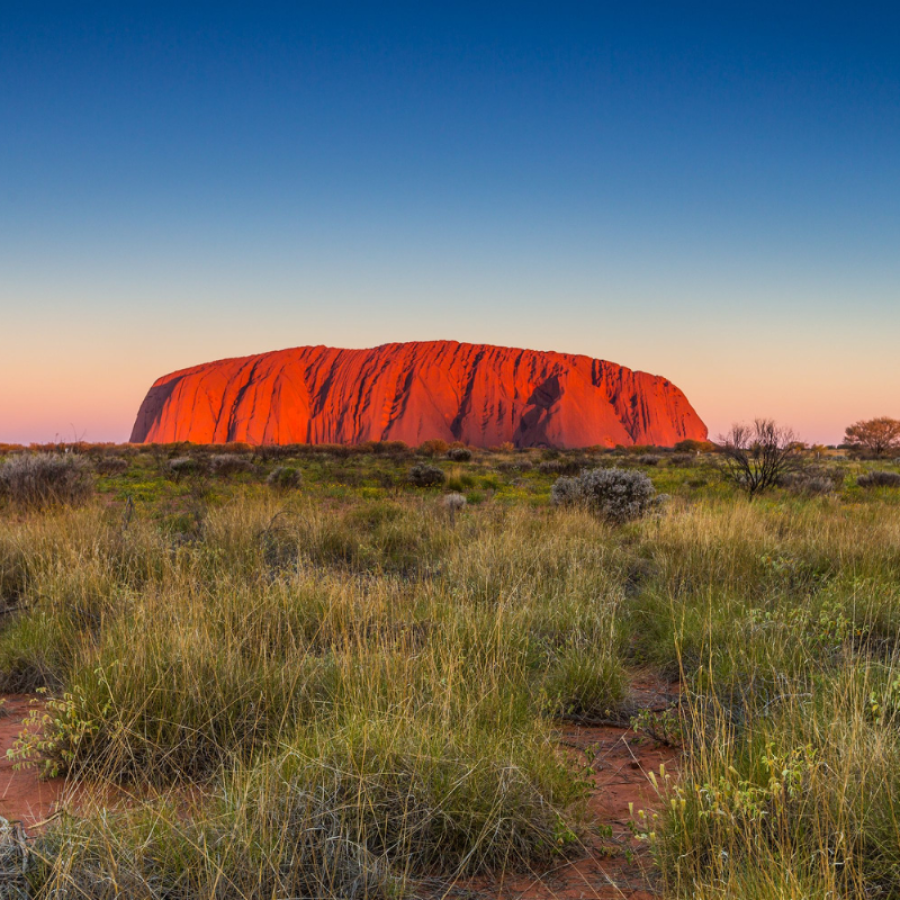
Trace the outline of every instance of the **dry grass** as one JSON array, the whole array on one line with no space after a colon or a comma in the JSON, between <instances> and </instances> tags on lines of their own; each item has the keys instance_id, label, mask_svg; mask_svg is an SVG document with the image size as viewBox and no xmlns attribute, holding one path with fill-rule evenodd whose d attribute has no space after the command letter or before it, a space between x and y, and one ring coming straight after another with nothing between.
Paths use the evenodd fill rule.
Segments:
<instances>
[{"instance_id":1,"label":"dry grass","mask_svg":"<svg viewBox=\"0 0 900 900\"><path fill-rule=\"evenodd\" d=\"M554 749L554 718L605 717L626 706L630 668L681 679L684 697L671 733L682 736L684 757L679 780L661 784L667 806L658 820L636 820L653 850L660 887L668 896L714 898L888 897L900 895L900 833L894 804L900 790L900 515L890 492L812 497L783 494L751 504L733 494L678 495L661 515L614 528L581 509L554 509L544 502L470 503L449 517L437 498L412 489L390 498L323 499L311 468L303 473L304 492L278 493L246 483L222 502L206 504L194 532L173 531L148 507L129 518L102 502L11 515L0 535L0 595L11 611L0 631L0 678L7 691L48 687L51 697L43 738L22 744L20 756L80 781L142 787L128 808L59 821L35 846L33 897L148 898L395 897L414 890L417 878L545 866L579 849L585 786ZM695 478L694 471L665 466L653 478Z\"/></svg>"}]
</instances>

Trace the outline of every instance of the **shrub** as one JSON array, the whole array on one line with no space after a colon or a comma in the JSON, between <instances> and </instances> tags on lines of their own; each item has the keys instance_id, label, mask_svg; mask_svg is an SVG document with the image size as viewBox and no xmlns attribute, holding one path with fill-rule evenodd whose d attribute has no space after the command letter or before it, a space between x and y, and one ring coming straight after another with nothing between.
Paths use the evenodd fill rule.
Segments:
<instances>
[{"instance_id":1,"label":"shrub","mask_svg":"<svg viewBox=\"0 0 900 900\"><path fill-rule=\"evenodd\" d=\"M638 456L637 461L639 465L648 466L658 466L662 459L662 456L651 454L643 454Z\"/></svg>"},{"instance_id":2,"label":"shrub","mask_svg":"<svg viewBox=\"0 0 900 900\"><path fill-rule=\"evenodd\" d=\"M669 459L669 464L674 467L685 468L695 467L696 463L696 456L690 453L683 453L679 452L672 455Z\"/></svg>"},{"instance_id":3,"label":"shrub","mask_svg":"<svg viewBox=\"0 0 900 900\"><path fill-rule=\"evenodd\" d=\"M715 444L709 441L702 441L691 439L686 439L676 443L673 448L676 452L685 453L691 453L712 452L717 449Z\"/></svg>"},{"instance_id":4,"label":"shrub","mask_svg":"<svg viewBox=\"0 0 900 900\"><path fill-rule=\"evenodd\" d=\"M553 459L542 461L538 467L538 471L542 474L575 475L582 469L582 461L571 459Z\"/></svg>"},{"instance_id":5,"label":"shrub","mask_svg":"<svg viewBox=\"0 0 900 900\"><path fill-rule=\"evenodd\" d=\"M409 473L409 479L412 484L418 487L430 487L442 485L446 479L445 473L438 467L425 464L418 464L413 466Z\"/></svg>"},{"instance_id":6,"label":"shrub","mask_svg":"<svg viewBox=\"0 0 900 900\"><path fill-rule=\"evenodd\" d=\"M286 490L295 489L299 487L302 481L302 475L300 470L295 467L287 466L276 466L269 475L267 479L267 484L271 487L280 490Z\"/></svg>"},{"instance_id":7,"label":"shrub","mask_svg":"<svg viewBox=\"0 0 900 900\"><path fill-rule=\"evenodd\" d=\"M654 485L648 476L636 471L611 468L586 471L575 477L563 477L557 480L551 491L551 502L560 506L582 505L611 523L619 524L640 518L657 506L659 502Z\"/></svg>"},{"instance_id":8,"label":"shrub","mask_svg":"<svg viewBox=\"0 0 900 900\"><path fill-rule=\"evenodd\" d=\"M94 491L93 468L87 460L75 454L34 453L19 455L8 460L0 468L0 494L5 494L14 502L28 506L40 507L56 503L68 503L73 504L85 501Z\"/></svg>"},{"instance_id":9,"label":"shrub","mask_svg":"<svg viewBox=\"0 0 900 900\"><path fill-rule=\"evenodd\" d=\"M862 475L857 478L857 485L864 488L880 487L895 488L900 487L900 474L887 471L875 471Z\"/></svg>"},{"instance_id":10,"label":"shrub","mask_svg":"<svg viewBox=\"0 0 900 900\"><path fill-rule=\"evenodd\" d=\"M465 496L459 493L454 492L444 496L442 500L442 506L446 509L450 516L451 522L455 522L456 514L465 508L467 504L467 500Z\"/></svg>"},{"instance_id":11,"label":"shrub","mask_svg":"<svg viewBox=\"0 0 900 900\"><path fill-rule=\"evenodd\" d=\"M118 457L103 457L95 462L95 467L98 474L106 476L113 476L123 474L129 467L129 462L125 459Z\"/></svg>"},{"instance_id":12,"label":"shrub","mask_svg":"<svg viewBox=\"0 0 900 900\"><path fill-rule=\"evenodd\" d=\"M805 468L795 472L789 473L780 479L779 484L791 492L797 494L810 496L828 494L843 486L844 474L840 469L830 469L819 466Z\"/></svg>"},{"instance_id":13,"label":"shrub","mask_svg":"<svg viewBox=\"0 0 900 900\"><path fill-rule=\"evenodd\" d=\"M252 472L256 469L251 461L244 457L237 455L225 453L212 456L210 460L210 466L213 474L220 476L225 476L242 473Z\"/></svg>"},{"instance_id":14,"label":"shrub","mask_svg":"<svg viewBox=\"0 0 900 900\"><path fill-rule=\"evenodd\" d=\"M447 455L450 460L458 462L464 462L472 460L472 453L468 448L460 447L449 448Z\"/></svg>"},{"instance_id":15,"label":"shrub","mask_svg":"<svg viewBox=\"0 0 900 900\"><path fill-rule=\"evenodd\" d=\"M197 473L200 468L198 461L190 457L177 457L169 461L167 467L169 474L178 480L183 476Z\"/></svg>"},{"instance_id":16,"label":"shrub","mask_svg":"<svg viewBox=\"0 0 900 900\"><path fill-rule=\"evenodd\" d=\"M431 457L441 456L448 453L449 446L445 441L438 439L434 439L423 442L417 450L419 454Z\"/></svg>"}]
</instances>

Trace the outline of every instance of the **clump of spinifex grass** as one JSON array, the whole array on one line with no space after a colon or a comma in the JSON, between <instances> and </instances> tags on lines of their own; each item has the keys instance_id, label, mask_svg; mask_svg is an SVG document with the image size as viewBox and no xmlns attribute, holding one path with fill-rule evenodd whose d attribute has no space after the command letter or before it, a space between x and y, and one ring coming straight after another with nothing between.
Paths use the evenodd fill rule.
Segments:
<instances>
[{"instance_id":1,"label":"clump of spinifex grass","mask_svg":"<svg viewBox=\"0 0 900 900\"><path fill-rule=\"evenodd\" d=\"M339 730L321 726L301 731L279 755L250 767L239 766L214 787L202 806L187 810L170 801L148 802L140 811L59 824L37 845L36 856L44 861L31 875L39 897L74 890L90 898L116 897L112 884L134 896L163 896L261 898L274 896L339 897L396 897L405 892L405 885L428 872L452 878L486 869L499 870L555 860L573 848L576 837L567 823L567 812L580 791L546 743L546 736L533 726L512 737L500 728L439 729L433 721L412 725L400 718L349 717Z\"/></svg>"}]
</instances>

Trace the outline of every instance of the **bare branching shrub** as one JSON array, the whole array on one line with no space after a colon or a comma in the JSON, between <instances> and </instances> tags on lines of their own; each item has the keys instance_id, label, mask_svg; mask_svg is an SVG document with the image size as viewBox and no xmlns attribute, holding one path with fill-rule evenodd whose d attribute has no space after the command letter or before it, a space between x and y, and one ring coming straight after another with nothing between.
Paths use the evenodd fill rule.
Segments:
<instances>
[{"instance_id":1,"label":"bare branching shrub","mask_svg":"<svg viewBox=\"0 0 900 900\"><path fill-rule=\"evenodd\" d=\"M640 518L657 507L660 499L650 478L638 471L611 468L605 469L584 470L579 476L559 478L551 490L551 503L561 506L583 506L613 524L620 524Z\"/></svg>"},{"instance_id":2,"label":"bare branching shrub","mask_svg":"<svg viewBox=\"0 0 900 900\"><path fill-rule=\"evenodd\" d=\"M875 471L862 475L857 478L857 485L864 488L882 487L891 488L900 488L900 474L888 471Z\"/></svg>"},{"instance_id":3,"label":"bare branching shrub","mask_svg":"<svg viewBox=\"0 0 900 900\"><path fill-rule=\"evenodd\" d=\"M445 473L438 467L421 463L412 467L409 473L409 481L414 485L418 487L430 487L442 485L446 479Z\"/></svg>"},{"instance_id":4,"label":"bare branching shrub","mask_svg":"<svg viewBox=\"0 0 900 900\"><path fill-rule=\"evenodd\" d=\"M83 502L90 497L94 489L93 466L84 458L74 454L32 453L18 455L4 462L0 469L0 494L7 496L11 501L26 506L40 507L55 504L75 504Z\"/></svg>"},{"instance_id":5,"label":"bare branching shrub","mask_svg":"<svg viewBox=\"0 0 900 900\"><path fill-rule=\"evenodd\" d=\"M462 447L451 447L447 454L448 458L453 461L460 462L470 461L472 458L472 453L468 448Z\"/></svg>"},{"instance_id":6,"label":"bare branching shrub","mask_svg":"<svg viewBox=\"0 0 900 900\"><path fill-rule=\"evenodd\" d=\"M287 466L276 466L269 475L266 482L269 486L278 490L288 490L298 488L302 482L302 475L300 470L295 467Z\"/></svg>"},{"instance_id":7,"label":"bare branching shrub","mask_svg":"<svg viewBox=\"0 0 900 900\"><path fill-rule=\"evenodd\" d=\"M802 451L792 430L767 419L756 419L752 425L736 424L723 440L722 453L724 459L722 470L724 477L746 492L751 499L761 493L774 487L790 473L796 472L803 464Z\"/></svg>"}]
</instances>

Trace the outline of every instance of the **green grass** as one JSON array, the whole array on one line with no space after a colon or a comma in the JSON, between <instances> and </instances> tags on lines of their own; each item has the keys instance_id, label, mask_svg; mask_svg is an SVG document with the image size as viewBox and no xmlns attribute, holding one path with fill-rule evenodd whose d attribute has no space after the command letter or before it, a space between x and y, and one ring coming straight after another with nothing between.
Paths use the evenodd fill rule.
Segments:
<instances>
[{"instance_id":1,"label":"green grass","mask_svg":"<svg viewBox=\"0 0 900 900\"><path fill-rule=\"evenodd\" d=\"M94 812L56 822L34 847L33 896L213 898L402 896L423 878L551 868L579 850L588 828L585 783L557 749L559 721L597 721L634 711L627 688L633 674L681 681L683 702L673 712L682 753L678 774L660 782L662 813L634 822L653 854L653 876L668 897L888 897L900 895L900 666L900 491L858 489L854 477L874 464L829 460L847 471L842 490L810 499L778 490L750 504L719 478L713 460L643 469L671 499L662 514L618 528L548 503L555 474L538 471L539 453L477 453L470 462L433 461L449 475L444 488L416 489L405 478L415 458L400 450L356 455L304 452L289 460L260 459L255 472L167 478L161 453L137 452L121 474L99 477L96 498L80 508L1 509L0 571L0 687L49 691L44 735L19 745L18 758L67 775L71 784L111 784L135 794L132 803ZM267 473L281 463L302 470L301 487L277 492L266 485ZM454 518L441 505L442 492L462 489L470 504ZM596 464L635 465L633 458L597 455Z\"/></svg>"}]
</instances>

